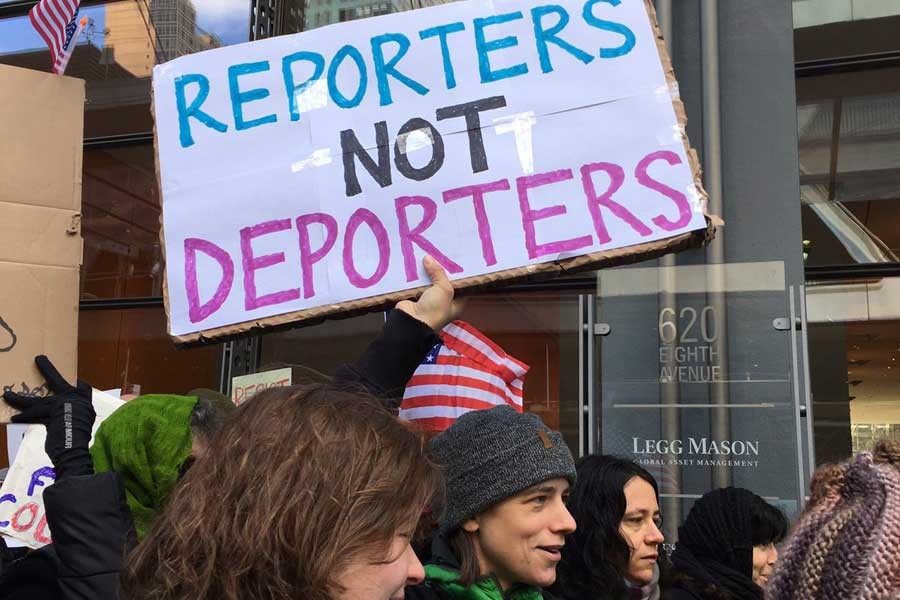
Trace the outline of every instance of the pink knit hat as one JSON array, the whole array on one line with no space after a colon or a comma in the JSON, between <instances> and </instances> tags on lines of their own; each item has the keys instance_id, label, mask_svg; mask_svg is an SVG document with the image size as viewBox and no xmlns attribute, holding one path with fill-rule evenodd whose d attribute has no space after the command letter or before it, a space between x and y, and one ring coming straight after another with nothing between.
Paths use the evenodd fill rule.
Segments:
<instances>
[{"instance_id":1,"label":"pink knit hat","mask_svg":"<svg viewBox=\"0 0 900 600\"><path fill-rule=\"evenodd\" d=\"M900 442L884 440L877 443L872 453L864 452L841 465L827 465L817 470L811 483L811 498L785 546L767 589L766 597L772 600L797 600L814 598L876 600L900 598Z\"/></svg>"}]
</instances>

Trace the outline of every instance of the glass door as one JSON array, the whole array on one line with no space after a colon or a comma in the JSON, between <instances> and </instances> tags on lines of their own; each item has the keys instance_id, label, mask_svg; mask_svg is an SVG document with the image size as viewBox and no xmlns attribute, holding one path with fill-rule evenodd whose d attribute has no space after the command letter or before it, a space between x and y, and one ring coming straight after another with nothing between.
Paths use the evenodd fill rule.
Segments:
<instances>
[{"instance_id":1,"label":"glass door","mask_svg":"<svg viewBox=\"0 0 900 600\"><path fill-rule=\"evenodd\" d=\"M595 322L590 329L597 336L595 397L597 451L628 457L643 465L659 481L667 542L671 542L694 500L713 488L728 486L746 487L780 507L791 517L802 503L804 479L802 450L801 411L805 410L797 374L803 347L794 289L786 285L782 261L712 265L644 267L607 270L598 273Z\"/></svg>"}]
</instances>

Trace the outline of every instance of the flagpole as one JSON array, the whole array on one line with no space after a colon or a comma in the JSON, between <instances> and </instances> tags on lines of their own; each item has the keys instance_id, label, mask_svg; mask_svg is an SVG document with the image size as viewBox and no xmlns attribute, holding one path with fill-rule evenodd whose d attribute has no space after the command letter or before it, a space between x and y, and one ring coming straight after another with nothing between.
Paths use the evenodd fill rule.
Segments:
<instances>
[{"instance_id":1,"label":"flagpole","mask_svg":"<svg viewBox=\"0 0 900 600\"><path fill-rule=\"evenodd\" d=\"M59 57L53 69L54 72L61 75L65 72L69 61L74 51L77 41L85 27L89 24L90 20L87 16L82 16L68 46Z\"/></svg>"}]
</instances>

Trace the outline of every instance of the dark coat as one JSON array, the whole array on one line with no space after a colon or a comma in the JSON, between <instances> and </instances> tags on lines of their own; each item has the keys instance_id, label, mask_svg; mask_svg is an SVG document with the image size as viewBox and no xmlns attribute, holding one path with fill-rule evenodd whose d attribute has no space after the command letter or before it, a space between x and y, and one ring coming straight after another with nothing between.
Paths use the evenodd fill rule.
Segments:
<instances>
[{"instance_id":1,"label":"dark coat","mask_svg":"<svg viewBox=\"0 0 900 600\"><path fill-rule=\"evenodd\" d=\"M44 491L43 496L53 543L4 566L0 579L0 600L117 600L118 582L126 553L136 545L136 537L121 478L114 471L100 474L67 478L54 483ZM341 367L335 375L334 384L343 387L361 387L383 399L389 408L397 410L406 384L429 350L441 340L429 326L400 311L394 309L377 337L355 363Z\"/></svg>"},{"instance_id":2,"label":"dark coat","mask_svg":"<svg viewBox=\"0 0 900 600\"><path fill-rule=\"evenodd\" d=\"M686 577L679 576L677 580L669 587L664 596L665 600L730 600L730 596L713 585L702 583Z\"/></svg>"},{"instance_id":3,"label":"dark coat","mask_svg":"<svg viewBox=\"0 0 900 600\"><path fill-rule=\"evenodd\" d=\"M125 551L135 544L133 523L125 499L124 487L118 473L108 472L100 474L70 477L56 482L45 490L43 496L49 526L52 533L53 543L29 554L8 566L0 580L0 599L59 600L115 600L118 596L118 576L123 567Z\"/></svg>"},{"instance_id":4,"label":"dark coat","mask_svg":"<svg viewBox=\"0 0 900 600\"><path fill-rule=\"evenodd\" d=\"M392 310L379 334L353 364L341 366L335 373L334 384L343 387L362 387L382 399L393 412L398 412L405 388L415 371L432 348L441 341L435 332L426 324L399 310Z\"/></svg>"}]
</instances>

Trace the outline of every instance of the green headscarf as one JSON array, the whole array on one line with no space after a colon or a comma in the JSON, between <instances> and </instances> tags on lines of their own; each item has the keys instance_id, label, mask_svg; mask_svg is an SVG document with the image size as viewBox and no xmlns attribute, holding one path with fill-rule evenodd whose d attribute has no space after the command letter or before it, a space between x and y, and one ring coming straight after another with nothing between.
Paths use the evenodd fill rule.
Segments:
<instances>
[{"instance_id":1,"label":"green headscarf","mask_svg":"<svg viewBox=\"0 0 900 600\"><path fill-rule=\"evenodd\" d=\"M125 403L104 421L97 430L91 452L96 472L116 471L123 480L128 503L139 539L144 538L157 514L163 507L178 478L181 465L191 453L192 442L190 415L197 402L196 396L160 395L139 396Z\"/></svg>"}]
</instances>

